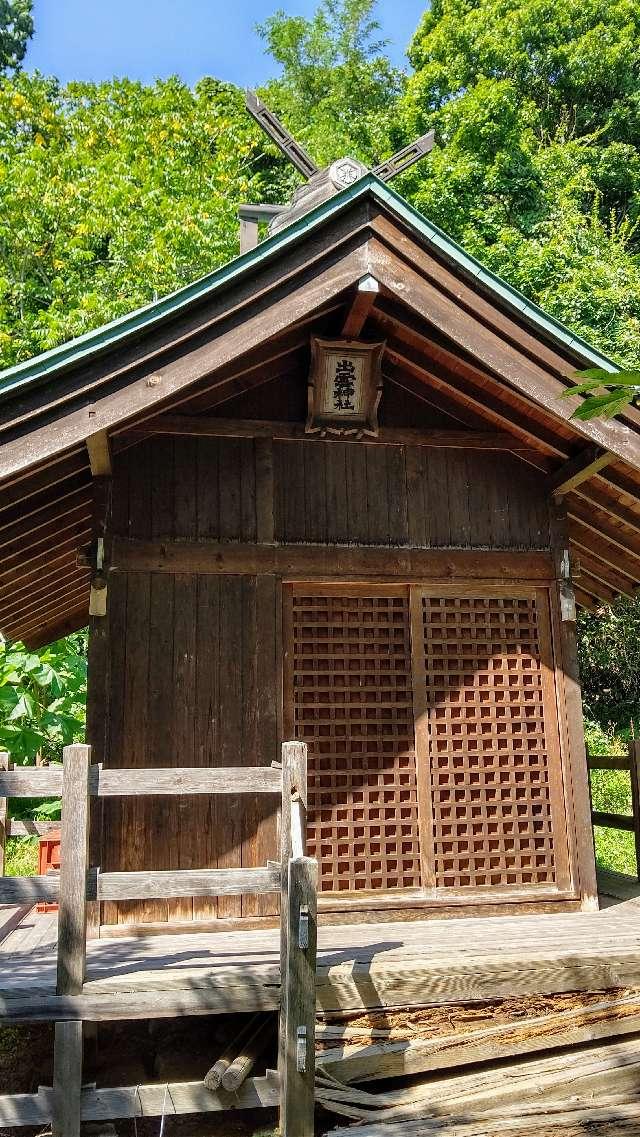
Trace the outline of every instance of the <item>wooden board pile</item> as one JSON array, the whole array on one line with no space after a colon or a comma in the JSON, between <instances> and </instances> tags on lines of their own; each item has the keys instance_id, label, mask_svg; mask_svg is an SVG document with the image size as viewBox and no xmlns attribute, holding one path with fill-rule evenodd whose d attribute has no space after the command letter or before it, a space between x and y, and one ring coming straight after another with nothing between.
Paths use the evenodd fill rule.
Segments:
<instances>
[{"instance_id":1,"label":"wooden board pile","mask_svg":"<svg viewBox=\"0 0 640 1137\"><path fill-rule=\"evenodd\" d=\"M447 1137L550 1137L556 1133L565 1137L588 1133L592 1137L620 1137L640 1133L640 990L616 989L606 991L507 999L485 1004L427 1007L409 1012L378 1012L320 1024L318 1034L316 1101L327 1109L358 1123L357 1137L426 1137L446 1131ZM355 1088L354 1082L368 1083L413 1074L412 1086L382 1091ZM336 1137L344 1137L354 1129L341 1127L332 1131Z\"/></svg>"}]
</instances>

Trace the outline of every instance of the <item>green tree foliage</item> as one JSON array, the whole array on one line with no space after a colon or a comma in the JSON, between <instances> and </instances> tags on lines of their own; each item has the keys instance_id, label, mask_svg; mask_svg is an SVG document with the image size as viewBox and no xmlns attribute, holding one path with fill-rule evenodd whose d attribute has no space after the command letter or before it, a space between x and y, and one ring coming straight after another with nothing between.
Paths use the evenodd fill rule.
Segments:
<instances>
[{"instance_id":1,"label":"green tree foliage","mask_svg":"<svg viewBox=\"0 0 640 1137\"><path fill-rule=\"evenodd\" d=\"M439 143L430 159L405 176L404 185L417 207L527 295L624 364L635 366L640 358L640 265L636 257L640 214L640 10L633 0L569 0L559 5L548 0L433 0L411 44L410 57L415 70L400 108L407 135L435 126Z\"/></svg>"},{"instance_id":2,"label":"green tree foliage","mask_svg":"<svg viewBox=\"0 0 640 1137\"><path fill-rule=\"evenodd\" d=\"M640 730L640 601L622 598L613 605L593 613L584 611L579 618L579 641L580 667L585 713L602 727L628 733L633 725L636 736Z\"/></svg>"},{"instance_id":3,"label":"green tree foliage","mask_svg":"<svg viewBox=\"0 0 640 1137\"><path fill-rule=\"evenodd\" d=\"M0 368L36 354L163 295L220 265L238 252L237 205L246 200L276 200L285 160L266 155L264 135L245 112L242 92L209 78L192 90L174 78L149 87L123 79L97 85L76 83L62 89L55 80L23 74L0 81Z\"/></svg>"},{"instance_id":4,"label":"green tree foliage","mask_svg":"<svg viewBox=\"0 0 640 1137\"><path fill-rule=\"evenodd\" d=\"M268 83L263 93L268 103L283 119L288 127L307 148L316 162L322 166L345 154L372 165L388 156L395 104L404 84L404 73L392 67L384 52L387 42L379 38L380 26L375 17L376 0L322 0L312 19L286 15L281 9L258 28L272 58L282 67L281 77Z\"/></svg>"},{"instance_id":5,"label":"green tree foliage","mask_svg":"<svg viewBox=\"0 0 640 1137\"><path fill-rule=\"evenodd\" d=\"M28 42L33 34L34 28L32 14L32 0L0 0L0 75L7 72L15 71L20 65L25 55Z\"/></svg>"},{"instance_id":6,"label":"green tree foliage","mask_svg":"<svg viewBox=\"0 0 640 1137\"><path fill-rule=\"evenodd\" d=\"M32 764L38 759L45 761L62 761L62 746L84 739L87 661L86 656L86 633L77 633L32 653L19 643L11 644L0 640L0 749L9 751L12 762L20 764Z\"/></svg>"}]
</instances>

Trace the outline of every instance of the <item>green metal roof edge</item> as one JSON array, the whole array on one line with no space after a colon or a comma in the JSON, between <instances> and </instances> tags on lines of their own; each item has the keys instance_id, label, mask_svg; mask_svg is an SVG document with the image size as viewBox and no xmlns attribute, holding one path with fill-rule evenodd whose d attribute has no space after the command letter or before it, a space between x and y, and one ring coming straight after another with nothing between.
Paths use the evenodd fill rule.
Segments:
<instances>
[{"instance_id":1,"label":"green metal roof edge","mask_svg":"<svg viewBox=\"0 0 640 1137\"><path fill-rule=\"evenodd\" d=\"M620 369L618 365L539 307L468 253L373 173L367 173L351 186L332 197L250 251L234 258L210 273L164 297L0 373L0 399L28 384L45 381L67 366L71 366L105 352L123 340L136 335L209 295L288 246L311 229L371 190L423 238L435 246L473 278L479 281L531 323L565 346L577 352L587 361L614 373Z\"/></svg>"},{"instance_id":2,"label":"green metal roof edge","mask_svg":"<svg viewBox=\"0 0 640 1137\"><path fill-rule=\"evenodd\" d=\"M378 179L372 174L367 174L345 190L319 205L280 232L260 243L256 248L238 256L193 282L163 297L97 328L0 372L0 396L14 392L23 385L52 377L62 368L91 358L153 326L166 317L175 315L194 302L201 300L249 269L258 265L290 244L303 234L317 221L323 220L365 193Z\"/></svg>"},{"instance_id":3,"label":"green metal roof edge","mask_svg":"<svg viewBox=\"0 0 640 1137\"><path fill-rule=\"evenodd\" d=\"M620 370L620 366L545 311L463 249L455 240L429 221L417 210L386 184L376 178L378 196L403 216L414 229L445 253L469 275L485 284L493 293L498 295L532 323L566 346L579 352L586 360L614 373Z\"/></svg>"}]
</instances>

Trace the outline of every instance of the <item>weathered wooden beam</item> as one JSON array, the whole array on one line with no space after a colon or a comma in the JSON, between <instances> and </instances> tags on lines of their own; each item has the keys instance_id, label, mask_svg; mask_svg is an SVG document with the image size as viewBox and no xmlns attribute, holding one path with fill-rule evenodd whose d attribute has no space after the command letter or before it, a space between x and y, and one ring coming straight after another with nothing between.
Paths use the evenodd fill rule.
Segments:
<instances>
[{"instance_id":1,"label":"weathered wooden beam","mask_svg":"<svg viewBox=\"0 0 640 1137\"><path fill-rule=\"evenodd\" d=\"M263 420L237 420L205 415L179 415L173 414L154 419L144 424L145 433L152 433L189 436L262 438L276 440L303 440L311 443L319 441L351 442L357 445L406 445L442 448L523 451L528 453L529 446L506 432L499 431L427 429L382 427L376 436L369 436L364 440L351 436L326 435L321 438L306 432L304 423L274 422Z\"/></svg>"},{"instance_id":2,"label":"weathered wooden beam","mask_svg":"<svg viewBox=\"0 0 640 1137\"><path fill-rule=\"evenodd\" d=\"M214 794L264 793L280 794L282 786L282 774L279 769L270 767L200 767L182 768L119 769L101 768L95 792L102 796Z\"/></svg>"},{"instance_id":3,"label":"weathered wooden beam","mask_svg":"<svg viewBox=\"0 0 640 1137\"><path fill-rule=\"evenodd\" d=\"M569 459L556 470L547 481L547 492L556 496L565 494L573 490L615 460L615 456L608 451L596 446L588 446Z\"/></svg>"},{"instance_id":4,"label":"weathered wooden beam","mask_svg":"<svg viewBox=\"0 0 640 1137\"><path fill-rule=\"evenodd\" d=\"M400 1037L384 1041L368 1041L354 1046L354 1038L349 1038L349 1046L337 1046L326 1049L315 1057L318 1071L326 1071L344 1083L381 1080L394 1077L404 1077L436 1070L453 1070L462 1066L592 1042L598 1039L635 1034L640 1031L640 999L636 994L623 998L602 999L599 1003L540 1015L532 1015L475 1030L457 1033Z\"/></svg>"},{"instance_id":5,"label":"weathered wooden beam","mask_svg":"<svg viewBox=\"0 0 640 1137\"><path fill-rule=\"evenodd\" d=\"M29 819L23 820L17 820L11 819L7 824L7 836L13 837L36 836L46 836L60 831L60 821L37 821Z\"/></svg>"},{"instance_id":6,"label":"weathered wooden beam","mask_svg":"<svg viewBox=\"0 0 640 1137\"><path fill-rule=\"evenodd\" d=\"M206 1089L201 1081L180 1083L154 1083L127 1087L85 1088L80 1093L81 1121L86 1122L98 1122L111 1120L180 1115L260 1108L275 1108L278 1103L278 1081L275 1072L265 1077L247 1079L235 1093L227 1093L223 1091L212 1092ZM44 1126L51 1120L53 1111L53 1091L42 1087L37 1094L0 1095L0 1126Z\"/></svg>"},{"instance_id":7,"label":"weathered wooden beam","mask_svg":"<svg viewBox=\"0 0 640 1137\"><path fill-rule=\"evenodd\" d=\"M222 896L280 892L280 866L276 868L253 868L166 871L152 870L141 872L117 872L99 873L97 880L97 899L102 900L126 900L191 896Z\"/></svg>"},{"instance_id":8,"label":"weathered wooden beam","mask_svg":"<svg viewBox=\"0 0 640 1137\"><path fill-rule=\"evenodd\" d=\"M83 1021L57 1022L55 1026L52 1119L52 1137L80 1137L83 1048Z\"/></svg>"},{"instance_id":9,"label":"weathered wooden beam","mask_svg":"<svg viewBox=\"0 0 640 1137\"><path fill-rule=\"evenodd\" d=\"M91 747L84 745L72 745L64 748L62 793L61 860L59 895L57 974L57 993L61 995L73 995L81 993L84 981L86 960L86 914L89 830Z\"/></svg>"},{"instance_id":10,"label":"weathered wooden beam","mask_svg":"<svg viewBox=\"0 0 640 1137\"><path fill-rule=\"evenodd\" d=\"M574 869L586 909L598 907L598 898L590 810L590 794L586 758L581 692L577 651L575 595L573 589L567 515L564 499L552 497L549 504L549 516L552 554L555 572L557 616L552 605L552 625L555 624L554 637L559 637L557 651L559 696L564 702L564 712L560 726L564 762L568 768L572 789L568 805L569 844L573 852Z\"/></svg>"},{"instance_id":11,"label":"weathered wooden beam","mask_svg":"<svg viewBox=\"0 0 640 1137\"><path fill-rule=\"evenodd\" d=\"M287 947L286 972L281 982L286 989L285 1034L281 1084L280 1130L283 1137L314 1137L315 1080L315 996L317 921L317 861L307 857L296 857L289 861L287 928Z\"/></svg>"},{"instance_id":12,"label":"weathered wooden beam","mask_svg":"<svg viewBox=\"0 0 640 1137\"><path fill-rule=\"evenodd\" d=\"M347 339L356 339L360 334L369 315L374 307L379 290L379 285L376 279L368 274L359 281L351 306L342 327L341 336Z\"/></svg>"},{"instance_id":13,"label":"weathered wooden beam","mask_svg":"<svg viewBox=\"0 0 640 1137\"><path fill-rule=\"evenodd\" d=\"M65 1021L80 1018L90 1022L104 1022L158 1018L179 1018L183 1016L240 1013L251 1013L257 1010L278 1010L280 1001L279 977L271 968L271 975L255 981L246 976L216 974L215 979L210 976L206 985L194 988L173 988L136 991L129 985L126 990L103 991L94 993L90 990L79 996L56 996L37 991L16 991L0 993L0 1023Z\"/></svg>"},{"instance_id":14,"label":"weathered wooden beam","mask_svg":"<svg viewBox=\"0 0 640 1137\"><path fill-rule=\"evenodd\" d=\"M31 904L41 901L52 902L58 900L59 890L59 883L57 874L20 877L0 877L0 904Z\"/></svg>"},{"instance_id":15,"label":"weathered wooden beam","mask_svg":"<svg viewBox=\"0 0 640 1137\"><path fill-rule=\"evenodd\" d=\"M235 767L201 768L197 767L112 769L92 765L88 777L89 792L94 795L109 796L262 793L280 793L282 786L282 774L279 769L268 767ZM6 771L0 770L0 795L17 798L32 797L55 797L63 794L63 771L61 767L25 767Z\"/></svg>"},{"instance_id":16,"label":"weathered wooden beam","mask_svg":"<svg viewBox=\"0 0 640 1137\"><path fill-rule=\"evenodd\" d=\"M9 798L43 797L58 797L62 794L63 774L62 767L27 767L10 770L0 770L0 795Z\"/></svg>"},{"instance_id":17,"label":"weathered wooden beam","mask_svg":"<svg viewBox=\"0 0 640 1137\"><path fill-rule=\"evenodd\" d=\"M539 551L459 550L342 546L337 557L336 548L320 545L235 545L231 543L200 541L148 541L114 538L112 553L112 570L186 572L225 574L276 575L288 579L367 579L376 578L382 581L410 579L459 580L481 580L497 583L551 580L552 568L549 554Z\"/></svg>"}]
</instances>

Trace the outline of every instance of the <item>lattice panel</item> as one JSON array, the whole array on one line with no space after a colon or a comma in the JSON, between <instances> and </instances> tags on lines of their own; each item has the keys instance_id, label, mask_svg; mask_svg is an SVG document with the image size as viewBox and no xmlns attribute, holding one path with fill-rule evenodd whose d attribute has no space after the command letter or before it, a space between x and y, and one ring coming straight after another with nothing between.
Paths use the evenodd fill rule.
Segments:
<instances>
[{"instance_id":1,"label":"lattice panel","mask_svg":"<svg viewBox=\"0 0 640 1137\"><path fill-rule=\"evenodd\" d=\"M295 736L309 744L308 851L319 859L320 890L335 893L421 886L412 690L409 607L407 596L293 595L293 652Z\"/></svg>"},{"instance_id":2,"label":"lattice panel","mask_svg":"<svg viewBox=\"0 0 640 1137\"><path fill-rule=\"evenodd\" d=\"M445 599L424 597L422 606L429 729L429 755L432 795L435 879L436 887L476 888L484 886L534 886L555 884L555 869L539 638L535 599Z\"/></svg>"}]
</instances>

